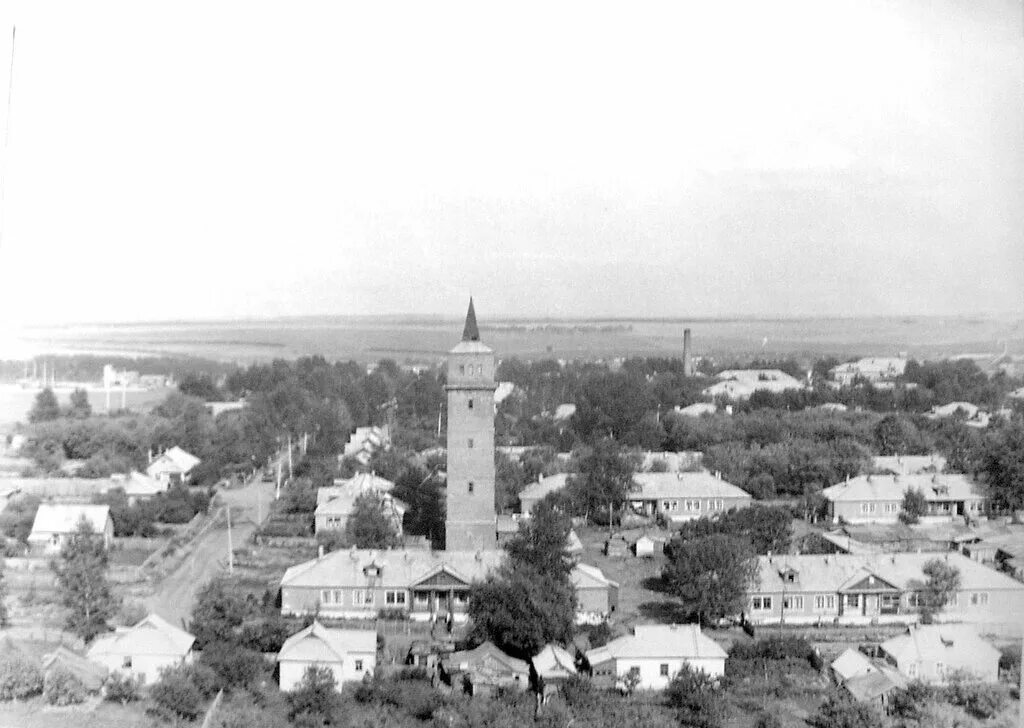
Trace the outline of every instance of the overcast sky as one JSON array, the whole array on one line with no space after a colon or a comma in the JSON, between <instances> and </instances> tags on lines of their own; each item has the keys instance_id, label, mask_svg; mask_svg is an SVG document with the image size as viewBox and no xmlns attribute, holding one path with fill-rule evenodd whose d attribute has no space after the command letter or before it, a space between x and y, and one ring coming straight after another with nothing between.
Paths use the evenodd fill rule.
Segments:
<instances>
[{"instance_id":1,"label":"overcast sky","mask_svg":"<svg viewBox=\"0 0 1024 728\"><path fill-rule=\"evenodd\" d=\"M60 4L5 1L0 14L0 65L6 89L13 24L17 34L9 140L3 153L4 222L0 253L0 315L18 322L173 319L318 314L461 313L471 292L487 315L659 316L972 313L1024 311L1024 35L1020 0L841 0L638 3L489 3L97 2Z\"/></svg>"}]
</instances>

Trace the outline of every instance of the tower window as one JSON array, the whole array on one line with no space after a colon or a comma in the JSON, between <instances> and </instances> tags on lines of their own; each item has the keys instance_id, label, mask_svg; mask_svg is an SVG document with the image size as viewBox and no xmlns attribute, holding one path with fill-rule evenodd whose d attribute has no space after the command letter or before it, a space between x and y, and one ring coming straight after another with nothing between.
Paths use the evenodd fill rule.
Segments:
<instances>
[{"instance_id":1,"label":"tower window","mask_svg":"<svg viewBox=\"0 0 1024 728\"><path fill-rule=\"evenodd\" d=\"M474 484L471 480L467 485L468 485L467 490L468 493L473 493L474 489Z\"/></svg>"},{"instance_id":2,"label":"tower window","mask_svg":"<svg viewBox=\"0 0 1024 728\"><path fill-rule=\"evenodd\" d=\"M474 446L474 442L473 438L469 438L467 442L468 449L469 448L473 448Z\"/></svg>"},{"instance_id":3,"label":"tower window","mask_svg":"<svg viewBox=\"0 0 1024 728\"><path fill-rule=\"evenodd\" d=\"M468 401L468 407L469 409L473 409L474 405L474 402L472 398L471 397Z\"/></svg>"},{"instance_id":4,"label":"tower window","mask_svg":"<svg viewBox=\"0 0 1024 728\"><path fill-rule=\"evenodd\" d=\"M461 374L465 374L465 365L459 365L459 373Z\"/></svg>"}]
</instances>

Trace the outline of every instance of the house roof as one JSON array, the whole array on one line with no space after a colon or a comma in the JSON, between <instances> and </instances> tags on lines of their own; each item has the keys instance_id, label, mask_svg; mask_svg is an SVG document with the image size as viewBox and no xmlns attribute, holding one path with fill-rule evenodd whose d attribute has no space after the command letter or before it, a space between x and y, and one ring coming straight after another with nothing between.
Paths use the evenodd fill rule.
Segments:
<instances>
[{"instance_id":1,"label":"house roof","mask_svg":"<svg viewBox=\"0 0 1024 728\"><path fill-rule=\"evenodd\" d=\"M540 500L549 494L563 489L566 485L569 474L565 473L560 473L540 478L537 482L530 483L519 493L520 503L524 500Z\"/></svg>"},{"instance_id":2,"label":"house roof","mask_svg":"<svg viewBox=\"0 0 1024 728\"><path fill-rule=\"evenodd\" d=\"M633 479L640 486L639 490L628 495L629 500L659 500L665 498L752 498L747 492L705 471L692 472L642 473L634 474Z\"/></svg>"},{"instance_id":3,"label":"house roof","mask_svg":"<svg viewBox=\"0 0 1024 728\"><path fill-rule=\"evenodd\" d=\"M61 645L52 652L44 656L42 666L44 672L60 667L65 669L78 679L88 691L98 691L102 686L106 678L108 671L106 667L98 664L76 653Z\"/></svg>"},{"instance_id":4,"label":"house roof","mask_svg":"<svg viewBox=\"0 0 1024 728\"><path fill-rule=\"evenodd\" d=\"M569 419L575 415L577 408L574 403L562 403L556 407L552 418L556 421L563 421Z\"/></svg>"},{"instance_id":5,"label":"house roof","mask_svg":"<svg viewBox=\"0 0 1024 728\"><path fill-rule=\"evenodd\" d=\"M370 473L362 473L346 480L336 480L334 486L320 487L317 492L317 506L315 511L316 515L347 515L353 510L355 502L359 496L368 493L373 493L382 495L390 493L394 486L393 482ZM397 512L404 513L409 507L402 501L388 497L389 502L393 504Z\"/></svg>"},{"instance_id":6,"label":"house roof","mask_svg":"<svg viewBox=\"0 0 1024 728\"><path fill-rule=\"evenodd\" d=\"M44 537L48 534L60 533L65 534L73 533L77 528L79 522L83 518L89 523L96 534L103 534L110 516L108 505L45 504L41 504L37 510L30 537Z\"/></svg>"},{"instance_id":7,"label":"house roof","mask_svg":"<svg viewBox=\"0 0 1024 728\"><path fill-rule=\"evenodd\" d=\"M901 663L906 662L941 662L947 665L961 664L965 657L999 659L1001 653L994 646L980 637L973 626L966 624L912 625L905 634L890 639L882 643L881 649Z\"/></svg>"},{"instance_id":8,"label":"house roof","mask_svg":"<svg viewBox=\"0 0 1024 728\"><path fill-rule=\"evenodd\" d=\"M957 568L961 576L961 591L981 590L1024 590L1024 584L958 553L901 553L873 555L855 554L758 556L758 584L750 591L771 593L785 590L791 592L837 592L871 575L901 589L906 589L909 581L926 581L922 568L931 560L940 559ZM782 576L789 571L795 572L795 582L786 582Z\"/></svg>"},{"instance_id":9,"label":"house roof","mask_svg":"<svg viewBox=\"0 0 1024 728\"><path fill-rule=\"evenodd\" d=\"M963 474L917 474L915 475L863 475L824 489L821 494L829 500L835 502L892 501L902 499L907 490L918 490L930 501L981 499L985 497L984 489Z\"/></svg>"},{"instance_id":10,"label":"house roof","mask_svg":"<svg viewBox=\"0 0 1024 728\"><path fill-rule=\"evenodd\" d=\"M313 624L288 638L284 643L277 656L277 661L318 661L322 662L341 661L350 653L369 654L375 653L377 648L377 634L375 629L337 629L325 627L315 620Z\"/></svg>"},{"instance_id":11,"label":"house roof","mask_svg":"<svg viewBox=\"0 0 1024 728\"><path fill-rule=\"evenodd\" d=\"M146 497L155 495L168 489L167 484L133 469L127 476L119 475L112 476L112 487L120 487L124 489L126 495L137 497Z\"/></svg>"},{"instance_id":12,"label":"house roof","mask_svg":"<svg viewBox=\"0 0 1024 728\"><path fill-rule=\"evenodd\" d=\"M866 702L875 700L896 689L901 689L907 687L907 680L897 671L881 666L875 671L855 676L845 681L843 687L855 700Z\"/></svg>"},{"instance_id":13,"label":"house roof","mask_svg":"<svg viewBox=\"0 0 1024 728\"><path fill-rule=\"evenodd\" d=\"M570 579L575 589L592 588L607 588L610 586L619 587L618 583L607 578L599 568L585 564L575 564L570 573Z\"/></svg>"},{"instance_id":14,"label":"house roof","mask_svg":"<svg viewBox=\"0 0 1024 728\"><path fill-rule=\"evenodd\" d=\"M504 559L505 552L501 550L459 551L435 551L420 549L393 549L389 550L350 549L331 552L322 557L301 563L288 569L281 580L281 587L329 588L338 586L366 584L369 578L364 570L375 565L379 572L374 584L386 588L407 588L431 574L443 569L467 584L484 578L490 570L500 565Z\"/></svg>"},{"instance_id":15,"label":"house roof","mask_svg":"<svg viewBox=\"0 0 1024 728\"><path fill-rule=\"evenodd\" d=\"M86 656L91 659L102 655L124 656L149 655L167 655L184 656L190 651L195 639L193 635L171 624L154 613L149 615L134 626L120 629L114 633L100 636L93 642Z\"/></svg>"},{"instance_id":16,"label":"house roof","mask_svg":"<svg viewBox=\"0 0 1024 728\"><path fill-rule=\"evenodd\" d=\"M717 409L716 405L712 403L698 402L684 407L678 407L674 408L673 412L680 415L692 417L699 417L703 415L716 413Z\"/></svg>"},{"instance_id":17,"label":"house roof","mask_svg":"<svg viewBox=\"0 0 1024 728\"><path fill-rule=\"evenodd\" d=\"M527 662L513 657L502 651L488 640L472 650L461 651L452 653L441 661L448 671L464 671L471 672L482 669L492 672L496 671L508 673L528 674L529 666Z\"/></svg>"},{"instance_id":18,"label":"house roof","mask_svg":"<svg viewBox=\"0 0 1024 728\"><path fill-rule=\"evenodd\" d=\"M716 642L702 633L699 626L695 624L684 625L637 625L634 629L634 634L621 637L611 641L603 647L587 652L587 658L591 665L598 664L610 658L649 658L726 659L727 652Z\"/></svg>"},{"instance_id":19,"label":"house roof","mask_svg":"<svg viewBox=\"0 0 1024 728\"><path fill-rule=\"evenodd\" d=\"M532 658L531 662L537 675L544 679L563 678L577 674L574 660L570 653L560 646L555 644L548 644L537 655Z\"/></svg>"},{"instance_id":20,"label":"house roof","mask_svg":"<svg viewBox=\"0 0 1024 728\"><path fill-rule=\"evenodd\" d=\"M852 648L848 648L837 658L831 664L831 668L839 677L843 681L853 677L877 671L877 669L868 657L858 650Z\"/></svg>"},{"instance_id":21,"label":"house roof","mask_svg":"<svg viewBox=\"0 0 1024 728\"><path fill-rule=\"evenodd\" d=\"M942 473L946 464L946 458L936 454L929 455L885 456L873 456L873 468L878 471L899 475L910 475L926 473Z\"/></svg>"},{"instance_id":22,"label":"house roof","mask_svg":"<svg viewBox=\"0 0 1024 728\"><path fill-rule=\"evenodd\" d=\"M969 418L973 418L977 415L980 408L971 402L958 401L948 403L944 405L937 405L932 408L930 412L933 415L939 417L948 417L954 415L958 410L963 412Z\"/></svg>"},{"instance_id":23,"label":"house roof","mask_svg":"<svg viewBox=\"0 0 1024 728\"><path fill-rule=\"evenodd\" d=\"M175 445L156 457L147 467L147 473L152 474L156 472L176 472L184 475L191 471L202 460Z\"/></svg>"}]
</instances>

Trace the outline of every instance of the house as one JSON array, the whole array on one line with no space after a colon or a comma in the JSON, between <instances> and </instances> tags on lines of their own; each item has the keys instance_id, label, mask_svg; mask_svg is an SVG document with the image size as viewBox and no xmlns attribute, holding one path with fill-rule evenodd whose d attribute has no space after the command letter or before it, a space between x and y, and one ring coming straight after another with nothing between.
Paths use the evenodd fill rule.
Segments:
<instances>
[{"instance_id":1,"label":"house","mask_svg":"<svg viewBox=\"0 0 1024 728\"><path fill-rule=\"evenodd\" d=\"M559 473L553 475L545 476L541 475L535 483L530 483L519 493L520 513L528 517L537 503L551 493L559 491L566 487L569 474L565 473Z\"/></svg>"},{"instance_id":2,"label":"house","mask_svg":"<svg viewBox=\"0 0 1024 728\"><path fill-rule=\"evenodd\" d=\"M902 475L936 474L944 471L946 464L946 458L935 453L928 455L914 455L874 456L872 466L874 472L883 474Z\"/></svg>"},{"instance_id":3,"label":"house","mask_svg":"<svg viewBox=\"0 0 1024 728\"><path fill-rule=\"evenodd\" d=\"M677 406L673 408L673 414L689 417L700 417L706 415L714 415L717 411L717 407L714 403L698 402L684 407Z\"/></svg>"},{"instance_id":4,"label":"house","mask_svg":"<svg viewBox=\"0 0 1024 728\"><path fill-rule=\"evenodd\" d=\"M750 494L706 471L697 472L637 473L632 476L639 489L628 494L628 503L636 513L649 517L660 516L670 523L679 523L697 519L703 516L716 516L731 509L749 506L753 500Z\"/></svg>"},{"instance_id":5,"label":"house","mask_svg":"<svg viewBox=\"0 0 1024 728\"><path fill-rule=\"evenodd\" d=\"M152 478L166 482L170 485L183 485L188 484L193 469L202 461L178 446L174 446L150 461L145 473Z\"/></svg>"},{"instance_id":6,"label":"house","mask_svg":"<svg viewBox=\"0 0 1024 728\"><path fill-rule=\"evenodd\" d=\"M833 679L838 685L854 677L879 671L878 669L868 657L858 650L849 647L830 664L830 672Z\"/></svg>"},{"instance_id":7,"label":"house","mask_svg":"<svg viewBox=\"0 0 1024 728\"><path fill-rule=\"evenodd\" d=\"M42 664L44 678L48 680L53 673L59 670L65 671L77 678L87 692L94 693L100 691L108 675L108 668L90 660L76 653L61 645L57 649L43 657Z\"/></svg>"},{"instance_id":8,"label":"house","mask_svg":"<svg viewBox=\"0 0 1024 728\"><path fill-rule=\"evenodd\" d=\"M423 549L353 549L335 551L289 568L281 579L281 609L283 615L310 615L318 613L325 617L374 618L381 609L404 611L414 620L445 619L450 613L454 621L465 620L470 583L485 578L489 571L502 563L505 551L495 550L467 551L434 551Z\"/></svg>"},{"instance_id":9,"label":"house","mask_svg":"<svg viewBox=\"0 0 1024 728\"><path fill-rule=\"evenodd\" d=\"M907 363L906 357L866 357L853 362L844 363L832 368L829 372L830 378L841 386L851 385L858 381L865 381L874 384L881 382L890 382L904 375Z\"/></svg>"},{"instance_id":10,"label":"house","mask_svg":"<svg viewBox=\"0 0 1024 728\"><path fill-rule=\"evenodd\" d=\"M570 573L570 579L576 591L577 603L576 620L578 624L595 624L606 620L618 608L619 584L607 578L599 568L584 564L575 564Z\"/></svg>"},{"instance_id":11,"label":"house","mask_svg":"<svg viewBox=\"0 0 1024 728\"><path fill-rule=\"evenodd\" d=\"M918 620L917 590L927 580L922 568L930 561L939 559L959 571L961 587L936 617L940 621L990 625L994 628L1019 629L1019 614L1024 613L1024 584L960 554L948 552L944 554L914 553L759 556L756 580L749 590L743 619L754 624L823 624L864 625L874 623L914 623Z\"/></svg>"},{"instance_id":12,"label":"house","mask_svg":"<svg viewBox=\"0 0 1024 728\"><path fill-rule=\"evenodd\" d=\"M160 480L135 470L131 470L127 475L117 474L111 476L112 487L119 487L124 490L130 505L140 501L148 499L168 490L170 483L166 480Z\"/></svg>"},{"instance_id":13,"label":"house","mask_svg":"<svg viewBox=\"0 0 1024 728\"><path fill-rule=\"evenodd\" d=\"M174 626L155 614L151 614L130 628L119 628L115 633L98 636L90 647L86 655L89 660L104 666L109 670L131 675L140 679L143 683L156 681L162 668L191 663L192 659L192 647L195 640L194 636Z\"/></svg>"},{"instance_id":14,"label":"house","mask_svg":"<svg viewBox=\"0 0 1024 728\"><path fill-rule=\"evenodd\" d=\"M804 385L801 381L786 373L776 369L750 369L748 370L727 370L720 372L717 376L719 381L703 390L702 395L709 398L723 397L735 400L746 400L755 392L763 391L775 393L779 393L789 390L803 389Z\"/></svg>"},{"instance_id":15,"label":"house","mask_svg":"<svg viewBox=\"0 0 1024 728\"><path fill-rule=\"evenodd\" d=\"M339 460L346 457L352 457L364 467L368 465L373 455L379 450L387 450L391 445L390 427L380 426L357 427L350 437L343 449L343 453Z\"/></svg>"},{"instance_id":16,"label":"house","mask_svg":"<svg viewBox=\"0 0 1024 728\"><path fill-rule=\"evenodd\" d=\"M682 625L636 625L633 634L614 639L602 647L590 650L586 654L586 660L590 667L595 685L610 687L620 683L631 672L639 677L638 689L664 689L685 664L714 677L724 676L727 653L719 644L702 633L698 624Z\"/></svg>"},{"instance_id":17,"label":"house","mask_svg":"<svg viewBox=\"0 0 1024 728\"><path fill-rule=\"evenodd\" d=\"M102 537L105 548L109 548L113 542L114 530L109 505L44 504L39 505L28 541L30 547L33 551L48 554L58 554L65 543L77 530L81 521L86 521L91 527L94 534Z\"/></svg>"},{"instance_id":18,"label":"house","mask_svg":"<svg viewBox=\"0 0 1024 728\"><path fill-rule=\"evenodd\" d=\"M329 668L339 688L344 682L360 681L367 675L373 675L376 666L377 650L377 635L375 629L341 629L327 628L314 620L313 624L288 638L284 643L277 655L280 690L292 691L300 684L307 669L312 666Z\"/></svg>"},{"instance_id":19,"label":"house","mask_svg":"<svg viewBox=\"0 0 1024 728\"><path fill-rule=\"evenodd\" d=\"M928 504L927 512L920 520L924 523L937 523L963 517L979 518L985 513L987 500L985 490L965 475L957 474L921 474L917 475L862 475L824 489L821 493L827 502L828 518L834 523L893 523L898 521L905 493L911 489L923 494Z\"/></svg>"},{"instance_id":20,"label":"house","mask_svg":"<svg viewBox=\"0 0 1024 728\"><path fill-rule=\"evenodd\" d=\"M965 624L932 624L928 625L912 625L905 634L887 640L879 647L883 658L908 678L920 680L930 683L946 683L952 675L969 673L973 678L986 682L998 683L1000 651L979 636L977 630L973 626Z\"/></svg>"},{"instance_id":21,"label":"house","mask_svg":"<svg viewBox=\"0 0 1024 728\"><path fill-rule=\"evenodd\" d=\"M933 419L941 419L955 417L961 418L965 425L977 428L983 428L988 426L990 419L990 414L972 403L959 401L933 407L926 417Z\"/></svg>"},{"instance_id":22,"label":"house","mask_svg":"<svg viewBox=\"0 0 1024 728\"><path fill-rule=\"evenodd\" d=\"M461 689L471 695L487 695L497 688L525 690L529 688L530 666L524 661L513 657L500 650L492 642L488 641L471 650L455 652L441 660L441 678L454 689Z\"/></svg>"},{"instance_id":23,"label":"house","mask_svg":"<svg viewBox=\"0 0 1024 728\"><path fill-rule=\"evenodd\" d=\"M335 480L333 486L319 488L317 492L317 505L314 515L315 533L329 531L344 531L349 517L354 509L355 503L359 496L368 494L376 497L379 501L382 512L388 517L397 534L401 537L404 514L409 508L404 502L390 495L395 483L371 473L360 473L351 478Z\"/></svg>"},{"instance_id":24,"label":"house","mask_svg":"<svg viewBox=\"0 0 1024 728\"><path fill-rule=\"evenodd\" d=\"M568 680L577 675L575 661L570 653L560 646L555 644L547 644L531 661L531 677L538 692L545 699L556 691Z\"/></svg>"}]
</instances>

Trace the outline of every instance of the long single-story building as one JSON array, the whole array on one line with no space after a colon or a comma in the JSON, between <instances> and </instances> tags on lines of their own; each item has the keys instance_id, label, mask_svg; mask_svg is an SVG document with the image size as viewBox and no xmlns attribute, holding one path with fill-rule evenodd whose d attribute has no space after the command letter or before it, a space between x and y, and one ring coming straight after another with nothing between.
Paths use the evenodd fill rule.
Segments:
<instances>
[{"instance_id":1,"label":"long single-story building","mask_svg":"<svg viewBox=\"0 0 1024 728\"><path fill-rule=\"evenodd\" d=\"M905 634L889 639L880 646L881 656L909 679L915 679L930 683L946 683L952 675L965 674L984 682L998 683L1000 651L979 636L977 630L972 625L960 624L933 624L929 625L912 625Z\"/></svg>"},{"instance_id":2,"label":"long single-story building","mask_svg":"<svg viewBox=\"0 0 1024 728\"><path fill-rule=\"evenodd\" d=\"M156 614L151 614L130 628L119 628L116 632L99 636L90 646L87 655L88 659L104 666L109 670L136 677L144 683L157 681L160 669L190 663L193 656L192 647L196 637L170 624Z\"/></svg>"},{"instance_id":3,"label":"long single-story building","mask_svg":"<svg viewBox=\"0 0 1024 728\"><path fill-rule=\"evenodd\" d=\"M946 554L922 553L802 555L759 556L756 581L749 589L743 619L755 624L827 624L914 623L918 620L917 593L927 578L923 572L924 564L937 559L955 568L960 573L961 587L936 617L936 621L984 624L1014 632L1020 630L1019 615L1024 613L1024 584L960 554L951 552Z\"/></svg>"},{"instance_id":4,"label":"long single-story building","mask_svg":"<svg viewBox=\"0 0 1024 728\"><path fill-rule=\"evenodd\" d=\"M627 496L629 504L636 512L646 516L662 516L666 521L678 523L697 519L706 516L715 516L734 508L748 507L752 501L751 495L738 487L725 481L717 474L712 474L706 471L690 472L636 473L633 477L639 488Z\"/></svg>"},{"instance_id":5,"label":"long single-story building","mask_svg":"<svg viewBox=\"0 0 1024 728\"><path fill-rule=\"evenodd\" d=\"M174 446L152 459L146 469L146 474L152 478L167 482L171 485L183 485L188 484L193 469L202 461L197 457L177 446Z\"/></svg>"},{"instance_id":6,"label":"long single-story building","mask_svg":"<svg viewBox=\"0 0 1024 728\"><path fill-rule=\"evenodd\" d=\"M595 684L604 687L613 687L632 672L639 677L638 689L664 689L685 664L714 677L724 676L727 653L717 642L703 634L697 624L680 625L636 625L633 634L617 638L603 646L587 651L586 656Z\"/></svg>"},{"instance_id":7,"label":"long single-story building","mask_svg":"<svg viewBox=\"0 0 1024 728\"><path fill-rule=\"evenodd\" d=\"M40 504L27 542L33 551L49 554L59 553L66 541L74 535L83 520L89 524L94 534L102 538L105 548L109 548L113 541L114 531L109 505Z\"/></svg>"},{"instance_id":8,"label":"long single-story building","mask_svg":"<svg viewBox=\"0 0 1024 728\"><path fill-rule=\"evenodd\" d=\"M936 523L966 517L977 518L985 514L987 498L984 489L965 475L957 474L919 474L915 475L861 475L825 489L821 492L827 503L828 518L834 523L890 523L898 521L906 491L919 491L928 503L927 513L920 519L924 523Z\"/></svg>"}]
</instances>

